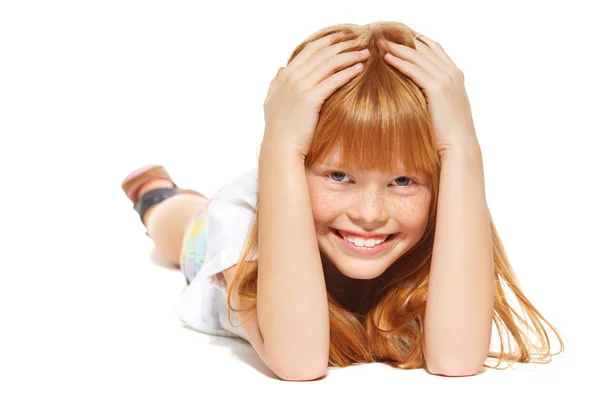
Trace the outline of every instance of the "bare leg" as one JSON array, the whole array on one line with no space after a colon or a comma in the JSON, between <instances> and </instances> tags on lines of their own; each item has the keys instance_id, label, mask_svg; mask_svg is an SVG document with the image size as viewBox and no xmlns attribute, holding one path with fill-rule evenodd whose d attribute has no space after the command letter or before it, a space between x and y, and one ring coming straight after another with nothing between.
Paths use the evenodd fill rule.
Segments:
<instances>
[{"instance_id":1,"label":"bare leg","mask_svg":"<svg viewBox=\"0 0 600 400\"><path fill-rule=\"evenodd\" d=\"M192 194L186 193L181 193L168 198L148 209L144 216L143 221L149 236L152 240L158 252L173 264L178 265L183 238L186 229L189 223L202 206L208 201L207 198ZM173 187L172 182L162 179L156 179L149 182L140 189L140 196L151 189L167 187Z\"/></svg>"}]
</instances>

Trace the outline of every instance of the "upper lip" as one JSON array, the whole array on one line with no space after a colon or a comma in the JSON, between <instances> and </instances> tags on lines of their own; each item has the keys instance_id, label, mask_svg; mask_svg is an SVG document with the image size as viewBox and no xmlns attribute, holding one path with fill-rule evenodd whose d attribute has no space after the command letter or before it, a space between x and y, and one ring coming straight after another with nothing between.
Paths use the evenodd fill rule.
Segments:
<instances>
[{"instance_id":1,"label":"upper lip","mask_svg":"<svg viewBox=\"0 0 600 400\"><path fill-rule=\"evenodd\" d=\"M383 239L387 238L390 234L384 233L374 233L356 232L343 230L339 229L340 234L347 237L356 237L368 239L368 238L379 239Z\"/></svg>"}]
</instances>

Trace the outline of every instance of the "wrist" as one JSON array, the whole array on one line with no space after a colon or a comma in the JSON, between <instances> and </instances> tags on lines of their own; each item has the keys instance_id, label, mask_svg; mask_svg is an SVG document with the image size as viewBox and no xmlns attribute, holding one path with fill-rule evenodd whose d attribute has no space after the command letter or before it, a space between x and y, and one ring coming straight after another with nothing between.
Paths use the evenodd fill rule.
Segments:
<instances>
[{"instance_id":1,"label":"wrist","mask_svg":"<svg viewBox=\"0 0 600 400\"><path fill-rule=\"evenodd\" d=\"M482 154L481 149L477 140L467 140L447 147L443 150L438 152L439 157L441 162L444 162L445 159L454 158L468 159L477 161L482 160Z\"/></svg>"},{"instance_id":2,"label":"wrist","mask_svg":"<svg viewBox=\"0 0 600 400\"><path fill-rule=\"evenodd\" d=\"M440 162L442 170L453 170L452 174L456 173L456 171L467 171L472 176L483 179L483 171L484 167L482 154L478 146L455 146L457 147L448 148L440 157Z\"/></svg>"},{"instance_id":3,"label":"wrist","mask_svg":"<svg viewBox=\"0 0 600 400\"><path fill-rule=\"evenodd\" d=\"M289 160L292 162L300 162L303 166L306 156L306 151L293 144L288 141L283 141L279 139L263 139L260 148L259 160L266 157L282 157Z\"/></svg>"}]
</instances>

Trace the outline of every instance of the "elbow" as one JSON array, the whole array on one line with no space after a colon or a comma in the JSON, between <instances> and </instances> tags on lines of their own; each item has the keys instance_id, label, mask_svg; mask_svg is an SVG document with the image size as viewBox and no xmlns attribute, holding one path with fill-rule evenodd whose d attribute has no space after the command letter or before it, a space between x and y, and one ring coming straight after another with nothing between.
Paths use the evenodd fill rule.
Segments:
<instances>
[{"instance_id":1,"label":"elbow","mask_svg":"<svg viewBox=\"0 0 600 400\"><path fill-rule=\"evenodd\" d=\"M433 363L426 362L426 366L429 373L436 375L454 377L469 376L477 374L481 371L484 363L478 360L475 362L464 363L452 362L431 362Z\"/></svg>"},{"instance_id":2,"label":"elbow","mask_svg":"<svg viewBox=\"0 0 600 400\"><path fill-rule=\"evenodd\" d=\"M449 358L433 360L429 360L425 359L425 363L429 372L434 375L451 376L468 376L478 374L482 369L485 358L477 357L473 357L469 358L461 357L463 359L458 359L454 356L453 358Z\"/></svg>"},{"instance_id":3,"label":"elbow","mask_svg":"<svg viewBox=\"0 0 600 400\"><path fill-rule=\"evenodd\" d=\"M326 369L322 370L313 371L309 370L305 371L294 371L290 373L286 372L281 373L277 373L278 377L283 380L288 381L311 381L323 378L326 374Z\"/></svg>"},{"instance_id":4,"label":"elbow","mask_svg":"<svg viewBox=\"0 0 600 400\"><path fill-rule=\"evenodd\" d=\"M327 372L327 366L323 367L324 366L320 364L313 367L310 366L292 365L287 368L278 368L277 371L274 371L277 376L281 379L287 381L310 381L319 379L325 376Z\"/></svg>"},{"instance_id":5,"label":"elbow","mask_svg":"<svg viewBox=\"0 0 600 400\"><path fill-rule=\"evenodd\" d=\"M434 375L446 376L451 377L458 377L475 375L479 372L480 368L476 368L456 366L450 366L452 367L434 368L427 368L430 373Z\"/></svg>"},{"instance_id":6,"label":"elbow","mask_svg":"<svg viewBox=\"0 0 600 400\"><path fill-rule=\"evenodd\" d=\"M287 381L310 381L319 379L325 376L327 372L329 361L329 343L325 341L324 348L320 351L314 351L315 346L309 346L309 350L303 349L296 347L285 347L289 351L274 350L273 347L265 348L265 360L271 371L281 379Z\"/></svg>"},{"instance_id":7,"label":"elbow","mask_svg":"<svg viewBox=\"0 0 600 400\"><path fill-rule=\"evenodd\" d=\"M476 352L463 351L459 353L445 354L442 356L435 358L434 357L425 355L425 363L428 372L435 375L450 376L454 377L474 375L482 371L488 353L487 350L475 353Z\"/></svg>"},{"instance_id":8,"label":"elbow","mask_svg":"<svg viewBox=\"0 0 600 400\"><path fill-rule=\"evenodd\" d=\"M325 363L321 362L298 362L286 363L286 365L274 364L272 370L280 379L287 381L310 381L319 379L325 376L327 372L328 361L327 359Z\"/></svg>"}]
</instances>

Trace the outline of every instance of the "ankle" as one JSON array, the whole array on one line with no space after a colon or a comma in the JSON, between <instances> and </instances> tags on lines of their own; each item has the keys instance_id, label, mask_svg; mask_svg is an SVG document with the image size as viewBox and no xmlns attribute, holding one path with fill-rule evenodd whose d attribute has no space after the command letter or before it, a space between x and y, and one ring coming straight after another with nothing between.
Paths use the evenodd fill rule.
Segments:
<instances>
[{"instance_id":1,"label":"ankle","mask_svg":"<svg viewBox=\"0 0 600 400\"><path fill-rule=\"evenodd\" d=\"M138 193L138 199L146 193L150 191L155 189L166 188L170 188L175 187L174 183L170 180L161 178L157 178L149 181L142 185ZM154 205L148 208L144 214L142 221L145 226L147 226L147 223L150 217L153 212L162 202Z\"/></svg>"},{"instance_id":2,"label":"ankle","mask_svg":"<svg viewBox=\"0 0 600 400\"><path fill-rule=\"evenodd\" d=\"M165 179L160 178L158 179L153 179L147 182L141 186L136 197L139 198L146 193L151 190L161 188L170 188L175 186L172 181Z\"/></svg>"}]
</instances>

